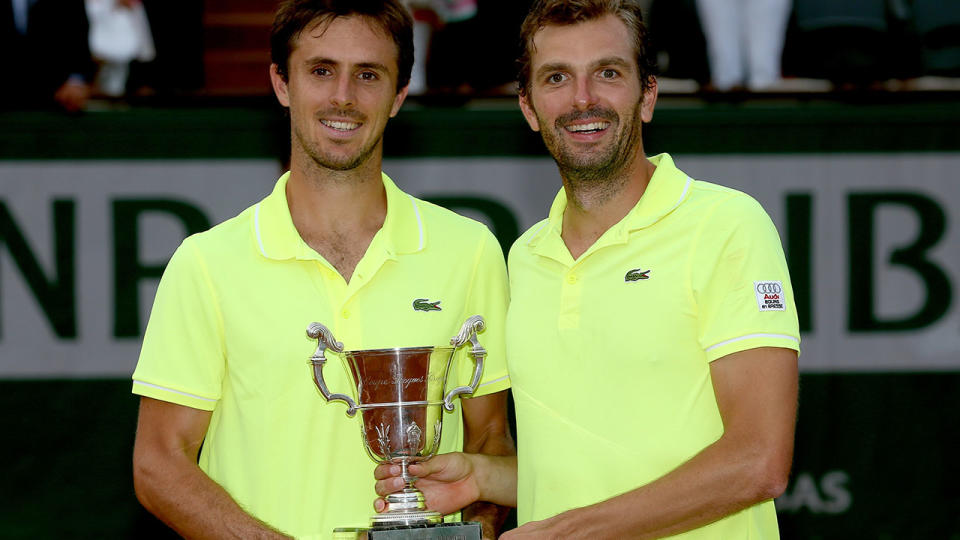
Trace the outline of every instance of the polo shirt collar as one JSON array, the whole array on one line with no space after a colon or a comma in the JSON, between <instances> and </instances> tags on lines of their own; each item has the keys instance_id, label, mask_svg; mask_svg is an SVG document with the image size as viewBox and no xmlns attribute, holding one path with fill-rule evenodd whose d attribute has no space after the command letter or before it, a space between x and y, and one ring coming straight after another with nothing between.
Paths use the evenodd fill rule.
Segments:
<instances>
[{"instance_id":1,"label":"polo shirt collar","mask_svg":"<svg viewBox=\"0 0 960 540\"><path fill-rule=\"evenodd\" d=\"M272 192L254 207L253 234L259 252L267 258L277 260L299 259L308 260L322 260L320 256L302 240L293 223L286 196L286 185L291 173L287 172L278 179ZM383 226L376 236L390 258L398 254L417 252L425 247L427 235L416 199L400 190L385 173L381 173L387 201L387 213Z\"/></svg>"},{"instance_id":2,"label":"polo shirt collar","mask_svg":"<svg viewBox=\"0 0 960 540\"><path fill-rule=\"evenodd\" d=\"M630 233L650 226L669 214L687 198L693 180L677 168L669 154L663 153L647 159L657 167L641 198L624 218L604 233L601 237L584 255L608 244L627 242ZM561 188L553 201L546 224L534 234L529 243L535 253L556 258L557 249L562 248L569 258L569 253L561 238L563 215L567 202L565 189Z\"/></svg>"}]
</instances>

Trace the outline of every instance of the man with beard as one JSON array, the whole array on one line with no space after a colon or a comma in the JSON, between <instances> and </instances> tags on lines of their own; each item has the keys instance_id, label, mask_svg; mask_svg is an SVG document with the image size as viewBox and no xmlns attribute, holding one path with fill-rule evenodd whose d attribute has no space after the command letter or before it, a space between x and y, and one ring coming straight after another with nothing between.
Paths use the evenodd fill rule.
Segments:
<instances>
[{"instance_id":1,"label":"man with beard","mask_svg":"<svg viewBox=\"0 0 960 540\"><path fill-rule=\"evenodd\" d=\"M743 193L687 177L667 154L647 158L643 152L642 123L651 121L658 89L636 0L539 0L533 7L520 32L525 44L519 80L521 110L532 129L540 131L564 182L545 220L532 227L513 245L508 264L512 294L507 330L508 364L517 411L518 457L451 454L411 468L430 504L446 511L477 499L517 505L519 527L501 538L651 538L675 535L689 539L775 538L779 536L773 499L784 491L791 463L797 399L799 331L787 269L776 229L758 203ZM393 466L377 468L380 494L399 489Z\"/></svg>"},{"instance_id":2,"label":"man with beard","mask_svg":"<svg viewBox=\"0 0 960 540\"><path fill-rule=\"evenodd\" d=\"M396 0L288 0L280 6L273 26L271 78L278 101L290 111L292 149L290 171L279 179L271 194L236 217L185 240L173 256L160 283L134 378L133 391L142 397L134 455L134 484L143 505L184 537L329 538L336 527L364 527L370 518L374 465L360 445L358 418L348 419L343 407L325 404L314 384L309 360L318 344L305 333L310 322L321 321L351 350L448 344L469 316L482 315L488 324L480 339L489 352L479 390L446 420L440 450L513 454L505 410L507 386L504 339L507 286L503 256L493 235L481 224L402 193L381 170L383 130L405 99L412 63L412 18ZM473 363L458 355L449 375L452 385L468 384L473 373ZM325 380L333 391L347 392L351 381L344 368L326 369Z\"/></svg>"}]
</instances>

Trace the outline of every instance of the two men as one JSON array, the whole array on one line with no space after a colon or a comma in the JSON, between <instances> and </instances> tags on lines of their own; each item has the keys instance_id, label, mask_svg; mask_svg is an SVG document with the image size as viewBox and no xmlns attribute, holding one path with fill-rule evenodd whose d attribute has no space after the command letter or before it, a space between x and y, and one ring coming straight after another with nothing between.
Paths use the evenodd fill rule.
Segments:
<instances>
[{"instance_id":1,"label":"two men","mask_svg":"<svg viewBox=\"0 0 960 540\"><path fill-rule=\"evenodd\" d=\"M350 350L446 344L468 316L480 314L488 321L482 339L489 353L479 391L445 425L440 452L459 450L495 454L513 454L506 418L506 375L504 338L507 286L502 252L491 233L482 225L405 194L381 171L383 129L405 100L412 62L412 20L399 2L374 0L288 0L280 6L272 32L271 80L278 99L290 112L292 149L290 172L281 177L270 195L232 219L184 241L173 256L160 283L134 379L133 392L142 396L134 459L135 489L144 506L186 537L328 538L335 527L365 527L372 509L374 465L360 447L358 419L348 420L342 407L325 404L316 391L308 361L316 346L305 334L310 322L323 322ZM328 369L325 373L328 387L345 392L351 383L344 369ZM462 361L463 368L450 376L466 385L473 367ZM440 309L417 310L421 298Z\"/></svg>"},{"instance_id":2,"label":"two men","mask_svg":"<svg viewBox=\"0 0 960 540\"><path fill-rule=\"evenodd\" d=\"M666 154L645 158L641 124L652 119L657 91L638 2L630 0L541 0L536 2L520 31L524 46L519 81L521 109L531 128L541 133L564 181L547 218L518 238L511 251L508 264L512 296L507 321L508 364L517 411L518 457L498 457L454 453L412 467L430 506L445 513L478 499L517 506L520 527L502 538L652 538L675 535L693 539L778 538L774 499L785 489L792 457L798 381L799 332L787 268L776 230L760 206L748 195L687 177ZM378 492L385 494L400 488L394 466L378 467Z\"/></svg>"}]
</instances>

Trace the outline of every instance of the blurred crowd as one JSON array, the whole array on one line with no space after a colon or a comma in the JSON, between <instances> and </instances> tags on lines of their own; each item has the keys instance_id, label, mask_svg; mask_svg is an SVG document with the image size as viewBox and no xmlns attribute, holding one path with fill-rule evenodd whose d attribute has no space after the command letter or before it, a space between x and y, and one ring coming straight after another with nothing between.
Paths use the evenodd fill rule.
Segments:
<instances>
[{"instance_id":1,"label":"blurred crowd","mask_svg":"<svg viewBox=\"0 0 960 540\"><path fill-rule=\"evenodd\" d=\"M818 81L822 90L884 90L912 88L908 82L931 76L953 78L960 76L960 0L643 0L660 70L665 80L689 81L688 91L706 93L791 91L804 88L798 81ZM83 110L90 98L108 100L162 94L194 94L204 91L204 2L189 0L0 0L0 45L9 82L0 86L0 108L58 108L71 112ZM518 29L531 1L453 0L406 0L415 20L416 61L409 94L432 96L494 96L514 93L514 65ZM263 1L264 12L273 12L275 1ZM236 9L249 11L250 1Z\"/></svg>"},{"instance_id":2,"label":"blurred crowd","mask_svg":"<svg viewBox=\"0 0 960 540\"><path fill-rule=\"evenodd\" d=\"M653 37L660 50L660 70L666 76L696 80L704 90L724 92L742 90L755 92L802 89L797 80L820 81L827 84L813 87L829 90L896 90L922 87L911 83L919 78L960 77L960 0L652 0L648 20ZM959 88L953 81L944 81L946 89Z\"/></svg>"},{"instance_id":3,"label":"blurred crowd","mask_svg":"<svg viewBox=\"0 0 960 540\"><path fill-rule=\"evenodd\" d=\"M82 111L91 98L115 99L139 93L196 91L203 86L202 2L191 0L0 0L0 48L7 82L0 86L0 108L12 109L57 108L70 112Z\"/></svg>"},{"instance_id":4,"label":"blurred crowd","mask_svg":"<svg viewBox=\"0 0 960 540\"><path fill-rule=\"evenodd\" d=\"M694 83L684 87L696 92L783 92L811 90L896 90L922 87L908 83L921 78L941 77L960 78L960 0L643 0L646 22L657 51L660 74L665 78ZM512 92L518 28L531 1L495 2L488 0L407 0L423 30L420 44L422 84L415 89L428 93L489 93ZM942 88L960 89L957 79L943 82Z\"/></svg>"}]
</instances>

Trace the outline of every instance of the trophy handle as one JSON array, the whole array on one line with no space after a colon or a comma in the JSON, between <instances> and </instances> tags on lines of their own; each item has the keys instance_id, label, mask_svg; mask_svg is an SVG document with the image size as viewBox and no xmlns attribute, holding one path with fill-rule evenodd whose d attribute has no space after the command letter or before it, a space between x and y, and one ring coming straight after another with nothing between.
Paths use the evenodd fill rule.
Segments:
<instances>
[{"instance_id":1,"label":"trophy handle","mask_svg":"<svg viewBox=\"0 0 960 540\"><path fill-rule=\"evenodd\" d=\"M335 340L331 331L321 323L313 322L308 327L306 332L309 338L318 340L318 347L308 362L313 365L314 380L323 397L327 402L336 401L342 401L347 404L348 408L346 412L349 417L354 417L358 407L352 398L344 394L330 392L326 385L322 371L326 361L325 352L327 348L339 353L343 353L343 344Z\"/></svg>"},{"instance_id":2,"label":"trophy handle","mask_svg":"<svg viewBox=\"0 0 960 540\"><path fill-rule=\"evenodd\" d=\"M444 398L443 403L444 409L449 412L454 410L453 399L462 394L471 394L475 392L480 380L483 368L483 362L487 352L480 344L476 334L485 328L484 319L478 314L467 319L462 326L460 332L449 341L455 349L469 341L472 345L470 352L475 361L475 370L469 386L462 386L452 389Z\"/></svg>"}]
</instances>

